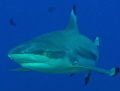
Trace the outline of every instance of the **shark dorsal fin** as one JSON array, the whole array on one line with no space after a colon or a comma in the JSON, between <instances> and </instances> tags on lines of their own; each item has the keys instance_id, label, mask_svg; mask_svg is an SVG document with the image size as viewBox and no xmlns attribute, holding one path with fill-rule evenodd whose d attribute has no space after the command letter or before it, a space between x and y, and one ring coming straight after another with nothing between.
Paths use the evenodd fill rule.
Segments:
<instances>
[{"instance_id":1,"label":"shark dorsal fin","mask_svg":"<svg viewBox=\"0 0 120 91\"><path fill-rule=\"evenodd\" d=\"M67 28L69 30L73 30L77 32L80 32L78 30L76 17L76 6L74 5L72 10L71 13L69 21Z\"/></svg>"}]
</instances>

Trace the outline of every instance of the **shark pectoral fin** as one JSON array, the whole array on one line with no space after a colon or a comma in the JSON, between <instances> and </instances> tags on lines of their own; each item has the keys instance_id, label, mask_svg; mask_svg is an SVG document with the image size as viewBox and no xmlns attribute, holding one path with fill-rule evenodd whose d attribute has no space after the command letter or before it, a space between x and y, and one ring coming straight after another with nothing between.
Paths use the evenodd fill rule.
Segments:
<instances>
[{"instance_id":1,"label":"shark pectoral fin","mask_svg":"<svg viewBox=\"0 0 120 91\"><path fill-rule=\"evenodd\" d=\"M105 73L113 77L119 73L119 68L117 67L115 68L113 68L109 70L106 70L98 68L94 68L93 70L97 71L102 74Z\"/></svg>"},{"instance_id":2,"label":"shark pectoral fin","mask_svg":"<svg viewBox=\"0 0 120 91\"><path fill-rule=\"evenodd\" d=\"M91 72L91 70L90 70L86 72L85 81L85 85L87 85L88 84Z\"/></svg>"},{"instance_id":3,"label":"shark pectoral fin","mask_svg":"<svg viewBox=\"0 0 120 91\"><path fill-rule=\"evenodd\" d=\"M117 66L116 68L112 68L109 72L109 75L113 77L119 73L120 70Z\"/></svg>"},{"instance_id":4,"label":"shark pectoral fin","mask_svg":"<svg viewBox=\"0 0 120 91\"><path fill-rule=\"evenodd\" d=\"M79 67L88 69L97 71L97 72L101 73L105 73L113 77L119 73L120 69L118 67L110 69L111 70L106 70L94 67L86 66L77 66Z\"/></svg>"},{"instance_id":5,"label":"shark pectoral fin","mask_svg":"<svg viewBox=\"0 0 120 91\"><path fill-rule=\"evenodd\" d=\"M22 72L31 71L29 69L23 68L20 68L16 69L12 69L7 71L17 71Z\"/></svg>"},{"instance_id":6,"label":"shark pectoral fin","mask_svg":"<svg viewBox=\"0 0 120 91\"><path fill-rule=\"evenodd\" d=\"M97 71L99 73L103 75L105 74Z\"/></svg>"}]
</instances>

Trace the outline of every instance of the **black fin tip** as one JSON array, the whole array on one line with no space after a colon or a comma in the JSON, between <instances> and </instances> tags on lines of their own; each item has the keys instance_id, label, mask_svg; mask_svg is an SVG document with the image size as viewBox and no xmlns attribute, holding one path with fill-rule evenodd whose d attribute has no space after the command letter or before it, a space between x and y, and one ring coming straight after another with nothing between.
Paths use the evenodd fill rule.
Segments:
<instances>
[{"instance_id":1,"label":"black fin tip","mask_svg":"<svg viewBox=\"0 0 120 91\"><path fill-rule=\"evenodd\" d=\"M73 9L73 11L76 16L76 6L74 4Z\"/></svg>"},{"instance_id":2,"label":"black fin tip","mask_svg":"<svg viewBox=\"0 0 120 91\"><path fill-rule=\"evenodd\" d=\"M85 77L85 85L87 85L88 84L91 72L86 76L88 77Z\"/></svg>"},{"instance_id":3,"label":"black fin tip","mask_svg":"<svg viewBox=\"0 0 120 91\"><path fill-rule=\"evenodd\" d=\"M115 69L115 73L112 77L116 76L119 72L120 70L117 66Z\"/></svg>"}]
</instances>

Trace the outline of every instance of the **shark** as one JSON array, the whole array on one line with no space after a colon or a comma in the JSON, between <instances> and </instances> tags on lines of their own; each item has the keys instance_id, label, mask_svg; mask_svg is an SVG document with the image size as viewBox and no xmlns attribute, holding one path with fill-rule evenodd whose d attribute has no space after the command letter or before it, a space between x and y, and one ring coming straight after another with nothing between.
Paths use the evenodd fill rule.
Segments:
<instances>
[{"instance_id":1,"label":"shark","mask_svg":"<svg viewBox=\"0 0 120 91\"><path fill-rule=\"evenodd\" d=\"M80 34L77 24L76 13L76 6L74 5L72 9L68 25L66 28L66 29L54 31L37 37L33 39L19 45L11 49L8 53L8 57L15 61L15 62L21 66L21 68L13 69L10 71L17 71L21 72L32 71L36 71L45 73L58 74L70 74L70 76L72 76L77 73L86 72L85 79L85 85L87 85L89 80L90 76L92 70L96 71L102 74L106 74L105 73L113 77L119 73L119 68L117 67L112 68L108 70L102 69L95 66L98 60L99 56L98 48L99 44L99 36L96 36L95 40L93 41L83 35Z\"/></svg>"}]
</instances>

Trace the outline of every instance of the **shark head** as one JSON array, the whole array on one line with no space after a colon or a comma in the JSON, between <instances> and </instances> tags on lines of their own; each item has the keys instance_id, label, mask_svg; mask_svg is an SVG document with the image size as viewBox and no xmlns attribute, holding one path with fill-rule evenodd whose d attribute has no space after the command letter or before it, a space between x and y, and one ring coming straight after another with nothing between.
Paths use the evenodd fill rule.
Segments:
<instances>
[{"instance_id":1,"label":"shark head","mask_svg":"<svg viewBox=\"0 0 120 91\"><path fill-rule=\"evenodd\" d=\"M80 34L77 26L76 17L76 13L75 6L74 6L71 12L71 13L68 25L66 29L62 30L55 31L38 37L26 42L19 45L12 49L8 52L8 57L9 57L17 63L23 67L19 69L14 69L17 71L30 71L30 70L48 73L57 74L71 74L71 76L76 73L85 72L86 72L85 83L86 84L87 84L90 76L91 70L94 70L100 73L106 73L110 75L110 76L114 76L119 72L119 68L113 68L110 70L106 70L98 68L95 67L96 62L98 61L99 55L98 51L99 41L99 36L97 36L93 43L91 40L84 36Z\"/></svg>"},{"instance_id":2,"label":"shark head","mask_svg":"<svg viewBox=\"0 0 120 91\"><path fill-rule=\"evenodd\" d=\"M43 36L41 37L39 37L32 40L24 43L20 45L17 46L9 51L8 56L17 63L21 65L23 67L28 68L28 69L37 71L50 73L54 73L56 71L52 71L56 68L57 69L64 64L63 60L68 60L69 56L69 52L66 49L59 46L55 43L54 44L54 40L53 42L52 39L48 41L44 41L40 39L44 38L42 39L46 38ZM67 62L69 61L64 61ZM50 70L47 69L52 69Z\"/></svg>"}]
</instances>

